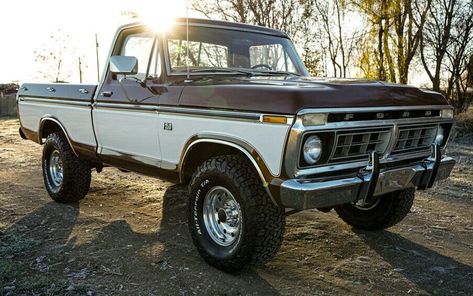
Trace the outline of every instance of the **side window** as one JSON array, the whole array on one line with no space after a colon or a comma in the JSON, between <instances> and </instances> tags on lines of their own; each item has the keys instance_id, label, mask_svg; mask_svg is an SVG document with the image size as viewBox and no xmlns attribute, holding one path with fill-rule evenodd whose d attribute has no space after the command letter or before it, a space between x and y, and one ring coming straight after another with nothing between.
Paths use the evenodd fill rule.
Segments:
<instances>
[{"instance_id":1,"label":"side window","mask_svg":"<svg viewBox=\"0 0 473 296\"><path fill-rule=\"evenodd\" d=\"M282 71L297 72L294 65L281 44L264 44L266 45L251 46L249 49L250 59L250 63L251 67L262 64L270 66L273 70L278 71Z\"/></svg>"},{"instance_id":2,"label":"side window","mask_svg":"<svg viewBox=\"0 0 473 296\"><path fill-rule=\"evenodd\" d=\"M132 76L128 75L127 77L135 77L143 81L145 78L151 54L151 50L153 49L153 43L155 40L155 36L150 33L140 33L138 34L131 34L125 38L119 55L126 56L135 56L138 60L138 73ZM117 78L121 78L121 75Z\"/></svg>"}]
</instances>

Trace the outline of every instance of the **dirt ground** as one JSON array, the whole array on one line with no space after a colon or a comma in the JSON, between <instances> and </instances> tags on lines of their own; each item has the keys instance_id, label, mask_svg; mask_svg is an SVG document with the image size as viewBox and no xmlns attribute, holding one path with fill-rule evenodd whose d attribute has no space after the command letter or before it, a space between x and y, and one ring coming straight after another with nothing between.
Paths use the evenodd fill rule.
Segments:
<instances>
[{"instance_id":1,"label":"dirt ground","mask_svg":"<svg viewBox=\"0 0 473 296\"><path fill-rule=\"evenodd\" d=\"M459 161L452 176L426 192L418 192L412 211L402 223L385 231L373 232L355 231L338 218L334 212L307 211L288 217L284 244L274 260L265 266L235 275L226 274L207 265L195 251L188 233L185 214L186 187L109 168L100 174L94 172L91 190L86 198L78 204L65 205L52 202L44 189L40 165L41 147L33 142L21 140L18 135L18 121L4 118L0 123L0 295L163 295L327 295L407 295L473 295L473 142L470 136L455 140L447 151Z\"/></svg>"}]
</instances>

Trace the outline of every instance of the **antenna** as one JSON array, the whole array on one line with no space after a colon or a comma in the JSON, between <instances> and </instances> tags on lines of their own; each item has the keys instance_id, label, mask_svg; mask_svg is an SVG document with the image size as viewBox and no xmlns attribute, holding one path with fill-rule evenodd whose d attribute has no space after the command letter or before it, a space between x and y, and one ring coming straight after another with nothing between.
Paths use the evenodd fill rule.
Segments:
<instances>
[{"instance_id":1,"label":"antenna","mask_svg":"<svg viewBox=\"0 0 473 296\"><path fill-rule=\"evenodd\" d=\"M190 78L189 59L189 13L188 4L188 0L186 0L186 64L187 80L191 79Z\"/></svg>"},{"instance_id":2,"label":"antenna","mask_svg":"<svg viewBox=\"0 0 473 296\"><path fill-rule=\"evenodd\" d=\"M99 54L98 49L99 51L99 45L98 40L97 33L95 33L95 43L96 55L96 59L97 75L97 80L100 84L100 75L99 58Z\"/></svg>"}]
</instances>

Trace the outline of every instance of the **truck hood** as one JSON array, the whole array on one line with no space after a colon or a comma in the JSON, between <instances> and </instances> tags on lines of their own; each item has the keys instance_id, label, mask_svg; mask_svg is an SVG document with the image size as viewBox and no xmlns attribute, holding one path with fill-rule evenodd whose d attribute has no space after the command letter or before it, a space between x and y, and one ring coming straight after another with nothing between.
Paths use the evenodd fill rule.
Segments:
<instances>
[{"instance_id":1,"label":"truck hood","mask_svg":"<svg viewBox=\"0 0 473 296\"><path fill-rule=\"evenodd\" d=\"M287 78L281 76L277 77L248 77L202 78L185 87L179 101L180 106L264 112L268 113L295 114L302 109L313 108L379 107L435 105L447 105L448 103L441 94L435 92L422 90L411 86L394 84L377 81L354 79L327 79L307 77L295 77Z\"/></svg>"}]
</instances>

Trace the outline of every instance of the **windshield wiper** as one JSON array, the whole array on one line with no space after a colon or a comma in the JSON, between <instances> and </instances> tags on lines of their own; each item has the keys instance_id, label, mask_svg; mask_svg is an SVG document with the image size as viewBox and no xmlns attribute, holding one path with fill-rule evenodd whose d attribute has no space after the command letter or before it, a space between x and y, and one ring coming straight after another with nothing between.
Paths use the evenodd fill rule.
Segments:
<instances>
[{"instance_id":1,"label":"windshield wiper","mask_svg":"<svg viewBox=\"0 0 473 296\"><path fill-rule=\"evenodd\" d=\"M255 74L251 71L247 71L239 70L228 68L206 68L204 69L190 69L189 72L194 73L228 73L230 74L235 73L244 75L248 76L252 76Z\"/></svg>"},{"instance_id":2,"label":"windshield wiper","mask_svg":"<svg viewBox=\"0 0 473 296\"><path fill-rule=\"evenodd\" d=\"M260 70L252 74L256 75L260 74L265 75L279 75L296 76L302 76L302 75L297 73L285 71L267 70L268 71L262 70Z\"/></svg>"},{"instance_id":3,"label":"windshield wiper","mask_svg":"<svg viewBox=\"0 0 473 296\"><path fill-rule=\"evenodd\" d=\"M303 76L300 74L286 71L264 70L257 70L249 71L230 68L208 68L198 69L194 68L189 70L190 73L223 73L236 74L240 74L248 76L271 76L275 75L298 76Z\"/></svg>"}]
</instances>

